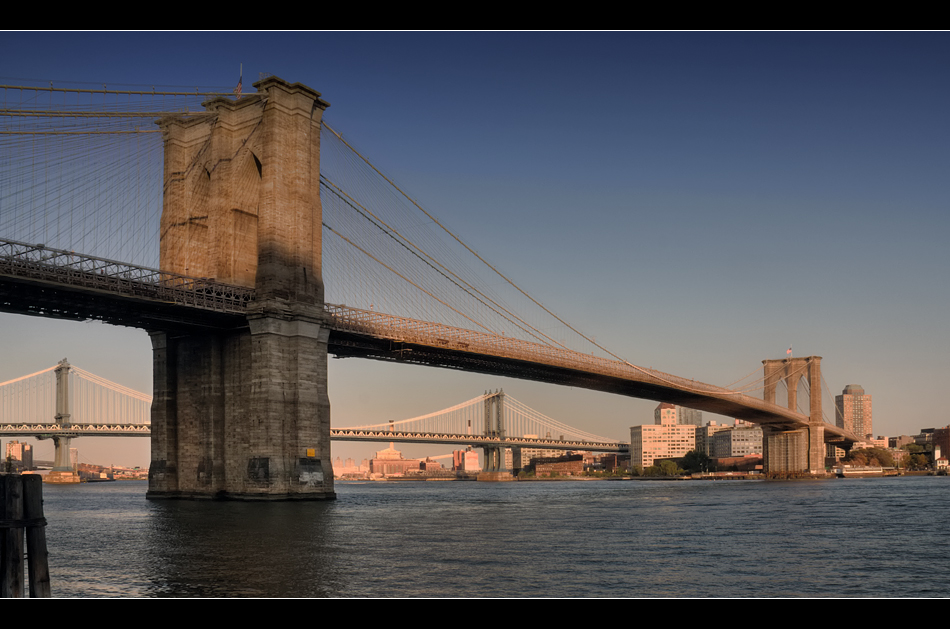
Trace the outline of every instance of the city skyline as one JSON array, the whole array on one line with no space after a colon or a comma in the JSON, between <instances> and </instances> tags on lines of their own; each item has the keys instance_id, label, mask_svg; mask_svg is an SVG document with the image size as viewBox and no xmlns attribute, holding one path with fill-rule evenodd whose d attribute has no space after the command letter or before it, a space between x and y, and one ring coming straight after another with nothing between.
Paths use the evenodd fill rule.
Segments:
<instances>
[{"instance_id":1,"label":"city skyline","mask_svg":"<svg viewBox=\"0 0 950 629\"><path fill-rule=\"evenodd\" d=\"M907 390L924 391L923 411L944 427L936 379L947 371L945 250L941 237L947 226L946 85L942 78L950 40L944 33L5 33L0 40L0 73L5 84L34 81L128 89L130 85L234 87L243 62L245 93L261 71L311 86L331 103L326 118L474 247L558 314L632 363L725 386L793 347L796 356L818 355L831 392L857 381L874 393L876 434L913 434L924 426L903 411ZM650 423L655 402L517 380L353 359L330 362L331 423L338 426L402 419L448 407L488 389L504 388L544 414L625 441L632 425ZM50 366L65 357L88 371L140 391L151 392L151 349L145 332L90 323L68 323L3 314L0 320L1 382ZM72 445L116 450L115 463L148 463L147 439L83 439ZM366 456L337 443L331 456ZM261 45L233 53L235 42L252 40ZM692 307L656 307L689 299ZM407 450L407 457L444 451ZM39 443L34 458L51 458Z\"/></svg>"}]
</instances>

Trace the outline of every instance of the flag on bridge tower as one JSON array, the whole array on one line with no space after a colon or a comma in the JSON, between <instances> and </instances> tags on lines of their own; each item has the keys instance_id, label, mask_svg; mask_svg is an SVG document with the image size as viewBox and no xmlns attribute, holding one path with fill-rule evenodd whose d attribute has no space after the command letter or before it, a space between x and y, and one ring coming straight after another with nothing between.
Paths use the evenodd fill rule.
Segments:
<instances>
[{"instance_id":1,"label":"flag on bridge tower","mask_svg":"<svg viewBox=\"0 0 950 629\"><path fill-rule=\"evenodd\" d=\"M791 344L789 348L787 351L787 356L790 357L792 356L792 347Z\"/></svg>"}]
</instances>

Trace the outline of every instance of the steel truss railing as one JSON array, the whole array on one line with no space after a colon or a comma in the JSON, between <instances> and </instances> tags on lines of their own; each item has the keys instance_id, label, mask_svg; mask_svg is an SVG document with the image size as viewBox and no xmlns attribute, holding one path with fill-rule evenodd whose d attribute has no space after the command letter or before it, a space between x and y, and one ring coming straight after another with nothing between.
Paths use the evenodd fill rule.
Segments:
<instances>
[{"instance_id":1,"label":"steel truss railing","mask_svg":"<svg viewBox=\"0 0 950 629\"><path fill-rule=\"evenodd\" d=\"M249 301L253 299L254 289L223 284L207 278L196 278L68 251L50 248L43 245L0 239L0 275L54 283L65 286L91 289L128 297L139 297L224 313L243 314Z\"/></svg>"},{"instance_id":2,"label":"steel truss railing","mask_svg":"<svg viewBox=\"0 0 950 629\"><path fill-rule=\"evenodd\" d=\"M0 427L0 434L11 436L73 437L86 436L147 436L151 434L150 424L85 424L27 423L2 423Z\"/></svg>"},{"instance_id":3,"label":"steel truss railing","mask_svg":"<svg viewBox=\"0 0 950 629\"><path fill-rule=\"evenodd\" d=\"M529 438L523 437L505 437L443 433L392 431L383 429L374 430L350 428L338 429L331 428L331 439L358 441L392 441L426 443L425 442L483 446L481 445L493 445L503 447L522 447L556 449L610 451L627 451L629 444L616 442L599 442Z\"/></svg>"}]
</instances>

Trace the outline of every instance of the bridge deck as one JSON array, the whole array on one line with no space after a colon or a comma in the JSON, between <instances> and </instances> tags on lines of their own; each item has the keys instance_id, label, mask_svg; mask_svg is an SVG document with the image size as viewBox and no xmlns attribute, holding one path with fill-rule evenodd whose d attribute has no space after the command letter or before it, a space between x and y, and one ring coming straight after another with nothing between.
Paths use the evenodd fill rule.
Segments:
<instances>
[{"instance_id":1,"label":"bridge deck","mask_svg":"<svg viewBox=\"0 0 950 629\"><path fill-rule=\"evenodd\" d=\"M422 432L391 431L387 429L373 430L362 428L331 428L331 440L340 441L428 443L448 445L482 447L486 446L531 448L559 450L582 450L602 452L628 452L629 444L621 442L598 442L517 437L495 437L480 435ZM85 423L64 425L52 423L0 423L0 434L12 437L28 436L40 439L59 437L81 437L100 436L147 437L151 435L151 424L91 424Z\"/></svg>"},{"instance_id":2,"label":"bridge deck","mask_svg":"<svg viewBox=\"0 0 950 629\"><path fill-rule=\"evenodd\" d=\"M430 365L585 388L639 398L663 401L787 430L807 427L807 416L734 391L626 363L506 337L363 310L327 304L326 321L330 330L329 351L339 357L356 357ZM78 320L98 319L109 323L153 330L167 330L185 327L246 328L246 308L253 303L254 289L224 285L205 279L193 278L19 242L0 240L0 311ZM858 437L825 423L826 441L858 441Z\"/></svg>"}]
</instances>

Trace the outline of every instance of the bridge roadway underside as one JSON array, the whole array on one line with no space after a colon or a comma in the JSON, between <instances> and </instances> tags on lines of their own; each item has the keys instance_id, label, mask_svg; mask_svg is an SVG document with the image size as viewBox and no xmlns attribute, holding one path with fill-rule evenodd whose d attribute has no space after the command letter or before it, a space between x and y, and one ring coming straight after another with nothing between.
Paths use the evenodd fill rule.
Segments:
<instances>
[{"instance_id":1,"label":"bridge roadway underside","mask_svg":"<svg viewBox=\"0 0 950 629\"><path fill-rule=\"evenodd\" d=\"M126 296L85 287L71 287L51 282L6 276L0 278L0 311L10 313L77 321L99 320L105 323L154 331L234 330L247 327L246 317L227 313L223 313L170 303L137 295Z\"/></svg>"},{"instance_id":2,"label":"bridge roadway underside","mask_svg":"<svg viewBox=\"0 0 950 629\"><path fill-rule=\"evenodd\" d=\"M803 429L803 424L727 399L714 398L669 387L554 366L489 355L401 342L331 329L327 351L338 358L353 357L455 369L583 388L643 399L663 401L744 420L781 430ZM0 278L0 311L28 315L80 321L91 320L152 331L192 333L201 330L235 331L247 327L247 318L243 315L217 312L155 300L140 296L124 296L82 287L70 288L48 282L7 277ZM838 442L847 436L841 429L825 423L824 435L826 442Z\"/></svg>"}]
</instances>

